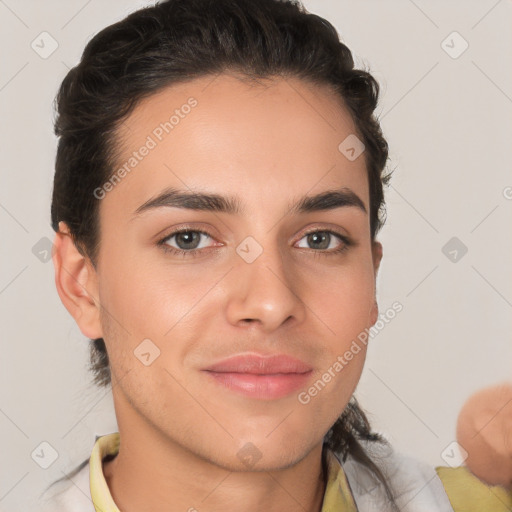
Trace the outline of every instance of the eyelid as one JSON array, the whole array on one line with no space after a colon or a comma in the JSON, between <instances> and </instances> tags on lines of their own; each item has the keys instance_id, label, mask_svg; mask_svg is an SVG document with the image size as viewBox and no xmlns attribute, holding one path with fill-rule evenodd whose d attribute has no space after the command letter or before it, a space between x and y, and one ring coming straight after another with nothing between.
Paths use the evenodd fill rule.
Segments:
<instances>
[{"instance_id":1,"label":"eyelid","mask_svg":"<svg viewBox=\"0 0 512 512\"><path fill-rule=\"evenodd\" d=\"M208 230L189 226L181 226L173 229L170 233L166 235L157 242L157 245L167 245L166 243L168 240L181 233L188 232L192 232L199 233L208 237L220 244L222 244L217 241L215 236L211 233ZM183 251L189 253L196 251L203 251L209 248L193 249L187 251L171 247L170 246L171 251L173 249L176 251ZM218 245L213 247L220 247Z\"/></svg>"},{"instance_id":2,"label":"eyelid","mask_svg":"<svg viewBox=\"0 0 512 512\"><path fill-rule=\"evenodd\" d=\"M153 240L161 240L165 237L166 238L174 234L185 231L194 231L203 232L211 237L215 237L213 234L214 229L207 225L202 223L192 225L185 222L186 223L176 225L171 227L172 228L167 227L161 230L152 236ZM169 233L166 236L165 233Z\"/></svg>"},{"instance_id":3,"label":"eyelid","mask_svg":"<svg viewBox=\"0 0 512 512\"><path fill-rule=\"evenodd\" d=\"M328 225L324 225L322 226L317 226L310 228L307 229L301 233L300 239L306 235L317 232L328 232L336 234L341 237L348 239L350 238L348 235L343 233L341 228Z\"/></svg>"}]
</instances>

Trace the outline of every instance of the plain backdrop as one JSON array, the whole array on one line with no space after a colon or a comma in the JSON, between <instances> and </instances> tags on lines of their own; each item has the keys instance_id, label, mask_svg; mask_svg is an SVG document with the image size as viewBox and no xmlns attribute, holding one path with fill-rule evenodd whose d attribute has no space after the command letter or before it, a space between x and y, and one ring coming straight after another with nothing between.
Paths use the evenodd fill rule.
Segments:
<instances>
[{"instance_id":1,"label":"plain backdrop","mask_svg":"<svg viewBox=\"0 0 512 512\"><path fill-rule=\"evenodd\" d=\"M378 283L378 301L383 312L398 300L404 309L370 341L366 365L356 393L375 430L384 434L399 450L434 465L447 465L446 452L454 441L457 415L466 399L477 389L512 379L512 237L512 30L512 5L510 1L342 0L305 0L307 9L332 21L361 66L368 67L383 87L378 114L391 149L389 167L395 169L391 185L386 192L388 221L379 237L385 248ZM89 457L96 436L117 430L110 392L96 388L89 382L87 341L61 303L55 289L53 265L44 252L54 235L50 225L50 207L56 139L53 133L53 98L67 71L76 64L87 41L98 31L148 2L132 0L45 0L0 0L0 52L1 158L0 217L2 240L0 247L1 368L0 407L0 510L9 511L37 510L34 501L45 486ZM35 454L49 450L47 443L55 450L57 458L46 470L39 466ZM52 55L42 55L41 37L46 38L45 50Z\"/></svg>"}]
</instances>

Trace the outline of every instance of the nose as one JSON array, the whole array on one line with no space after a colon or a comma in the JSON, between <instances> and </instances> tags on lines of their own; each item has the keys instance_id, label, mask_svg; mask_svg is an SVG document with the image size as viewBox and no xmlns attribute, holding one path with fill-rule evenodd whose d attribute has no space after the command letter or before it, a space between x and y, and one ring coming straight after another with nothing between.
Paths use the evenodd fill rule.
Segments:
<instances>
[{"instance_id":1,"label":"nose","mask_svg":"<svg viewBox=\"0 0 512 512\"><path fill-rule=\"evenodd\" d=\"M233 270L230 274L229 289L229 297L226 314L229 322L233 325L250 327L256 323L263 332L268 333L278 328L286 322L291 323L301 323L305 318L306 307L301 298L301 288L300 279L294 270L292 265L286 265L279 249L275 247L265 246L262 253L255 260L250 263L237 255L238 260Z\"/></svg>"}]
</instances>

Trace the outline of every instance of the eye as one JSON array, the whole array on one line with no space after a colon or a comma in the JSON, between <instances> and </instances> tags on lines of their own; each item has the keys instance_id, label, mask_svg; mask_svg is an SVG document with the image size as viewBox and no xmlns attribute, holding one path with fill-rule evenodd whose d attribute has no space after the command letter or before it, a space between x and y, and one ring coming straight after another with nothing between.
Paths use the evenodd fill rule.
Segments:
<instances>
[{"instance_id":1,"label":"eye","mask_svg":"<svg viewBox=\"0 0 512 512\"><path fill-rule=\"evenodd\" d=\"M212 235L205 231L188 228L182 228L169 234L157 243L165 252L184 257L190 256L192 257L199 256L208 246L200 243L208 239L213 239ZM337 232L330 230L320 230L318 229L307 233L302 237L310 247L298 246L300 248L310 248L315 255L323 255L328 256L341 253L347 250L353 243L349 238ZM336 239L339 241L336 247Z\"/></svg>"},{"instance_id":2,"label":"eye","mask_svg":"<svg viewBox=\"0 0 512 512\"><path fill-rule=\"evenodd\" d=\"M188 229L182 229L173 232L157 243L162 246L165 251L184 256L189 255L195 255L206 247L201 246L201 238L213 238L210 234L205 231ZM170 244L173 239L177 247Z\"/></svg>"},{"instance_id":3,"label":"eye","mask_svg":"<svg viewBox=\"0 0 512 512\"><path fill-rule=\"evenodd\" d=\"M313 247L305 247L319 250L327 255L340 253L348 249L352 244L350 240L346 236L331 230L317 230L306 233L301 240L305 239L307 244ZM338 245L336 248L336 239L338 239ZM304 248L304 245L299 247Z\"/></svg>"}]
</instances>

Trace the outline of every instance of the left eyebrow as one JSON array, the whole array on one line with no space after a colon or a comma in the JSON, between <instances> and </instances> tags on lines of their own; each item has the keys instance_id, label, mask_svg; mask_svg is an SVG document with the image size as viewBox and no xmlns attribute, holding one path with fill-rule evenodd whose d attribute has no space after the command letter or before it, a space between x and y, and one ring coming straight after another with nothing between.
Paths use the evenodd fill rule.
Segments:
<instances>
[{"instance_id":1,"label":"left eyebrow","mask_svg":"<svg viewBox=\"0 0 512 512\"><path fill-rule=\"evenodd\" d=\"M240 215L245 211L239 197L197 192L190 192L173 188L168 188L155 197L150 199L138 207L134 213L135 217L146 211L162 207L171 207L201 211L209 211ZM339 208L354 207L368 214L365 206L360 197L347 187L336 190L330 190L311 196L304 196L295 203L288 206L291 214L297 214L331 210Z\"/></svg>"},{"instance_id":2,"label":"left eyebrow","mask_svg":"<svg viewBox=\"0 0 512 512\"><path fill-rule=\"evenodd\" d=\"M296 204L289 206L291 214L303 213L307 213L319 211L325 211L339 208L350 207L355 207L367 214L367 211L363 202L357 194L348 188L342 188L342 189L326 191L313 196L303 196Z\"/></svg>"}]
</instances>

